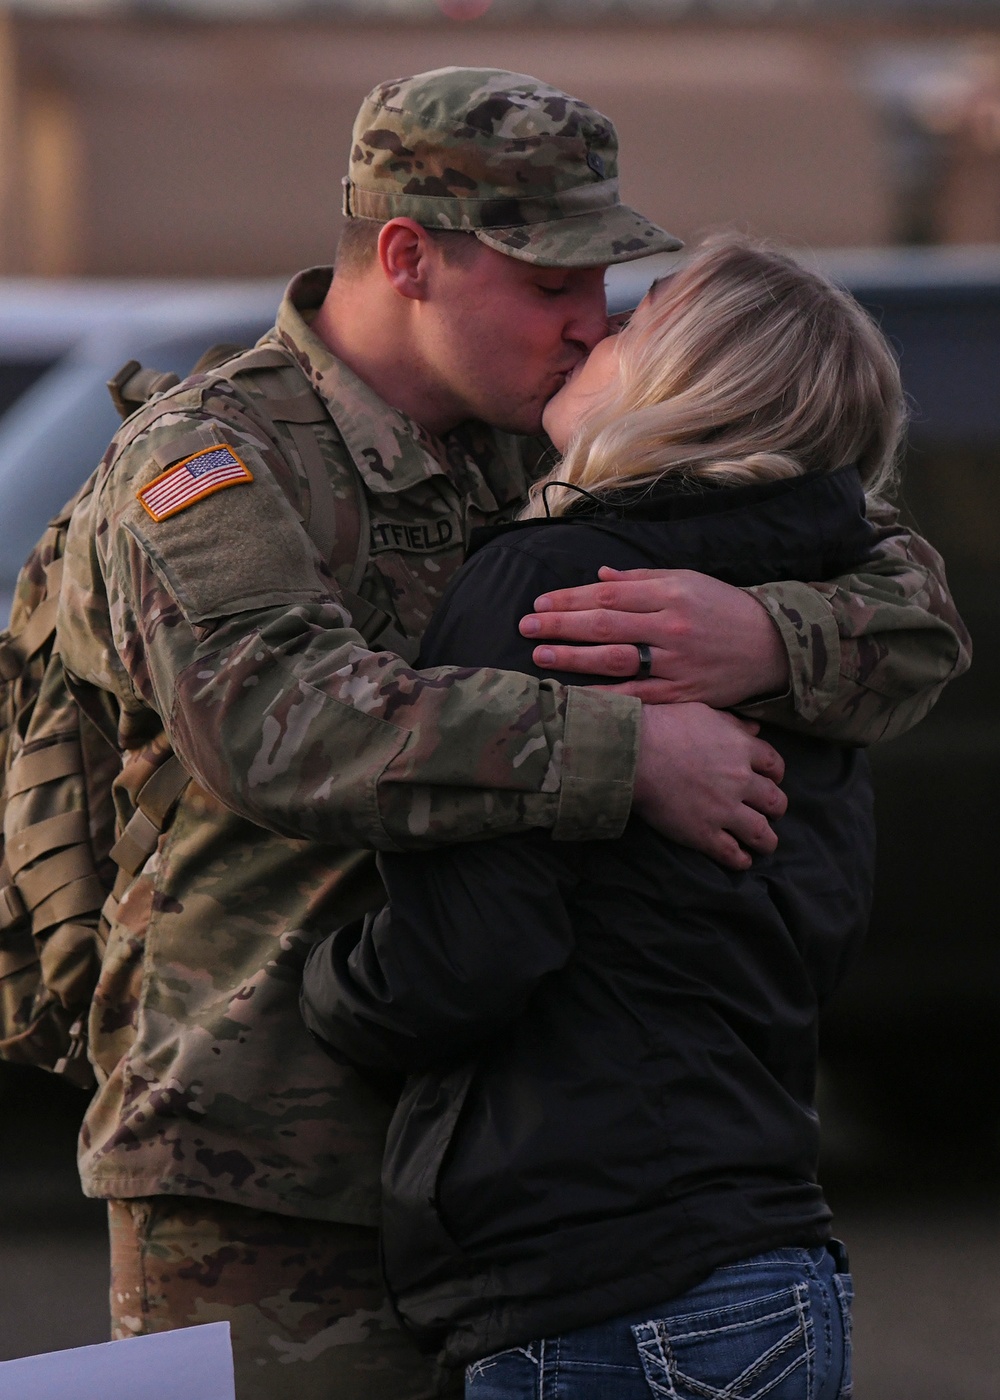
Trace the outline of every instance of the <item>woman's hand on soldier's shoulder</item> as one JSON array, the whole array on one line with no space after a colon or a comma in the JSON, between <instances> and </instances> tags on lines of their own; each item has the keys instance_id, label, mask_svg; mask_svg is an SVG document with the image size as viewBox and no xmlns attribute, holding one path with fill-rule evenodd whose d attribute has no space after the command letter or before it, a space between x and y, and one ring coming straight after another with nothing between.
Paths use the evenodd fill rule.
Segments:
<instances>
[{"instance_id":1,"label":"woman's hand on soldier's shoulder","mask_svg":"<svg viewBox=\"0 0 1000 1400\"><path fill-rule=\"evenodd\" d=\"M623 677L615 689L650 703L701 702L721 709L742 703L753 697L781 695L789 686L789 662L779 631L762 605L751 594L709 576L687 570L638 569L626 571L602 568L599 583L549 592L535 600L536 611L521 620L520 633L541 643L533 652L534 663L542 669ZM649 679L638 679L640 642L649 647Z\"/></svg>"}]
</instances>

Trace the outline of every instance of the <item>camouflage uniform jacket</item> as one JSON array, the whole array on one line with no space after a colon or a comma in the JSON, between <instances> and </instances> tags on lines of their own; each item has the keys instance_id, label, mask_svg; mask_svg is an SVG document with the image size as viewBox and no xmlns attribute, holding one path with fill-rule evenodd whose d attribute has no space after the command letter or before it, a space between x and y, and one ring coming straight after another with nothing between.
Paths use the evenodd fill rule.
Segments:
<instances>
[{"instance_id":1,"label":"camouflage uniform jacket","mask_svg":"<svg viewBox=\"0 0 1000 1400\"><path fill-rule=\"evenodd\" d=\"M193 777L155 851L125 893L112 923L89 1031L100 1086L81 1133L84 1190L95 1196L194 1195L290 1214L365 1224L376 1219L380 1155L389 1106L351 1070L333 1064L306 1034L296 1009L301 962L314 939L379 901L371 862L358 848L403 848L546 825L565 838L614 837L627 819L637 740L637 701L507 673L443 668L418 674L392 653L372 651L351 627L330 568L305 531L309 490L300 429L304 416L349 527L360 477L371 516L371 556L357 591L417 639L462 555L470 527L512 511L528 480L517 441L471 424L439 443L385 404L326 349L306 323L330 281L321 269L297 278L265 343L287 346L330 414L319 423L301 412L303 384L295 365L242 377L238 393L224 371L195 377L154 400L126 423L105 457L94 494L72 520L58 630L64 658L74 673L118 698L124 765L114 793L121 821L129 819L138 790L172 745ZM790 724L814 721L834 735L863 740L922 714L964 653L933 558L913 557L908 536L890 533L869 574L815 592L799 584L760 591L793 651L793 694L772 708ZM136 496L177 462L224 444L253 477L155 521ZM269 374L270 434L247 410ZM274 411L275 395L290 403L284 417Z\"/></svg>"}]
</instances>

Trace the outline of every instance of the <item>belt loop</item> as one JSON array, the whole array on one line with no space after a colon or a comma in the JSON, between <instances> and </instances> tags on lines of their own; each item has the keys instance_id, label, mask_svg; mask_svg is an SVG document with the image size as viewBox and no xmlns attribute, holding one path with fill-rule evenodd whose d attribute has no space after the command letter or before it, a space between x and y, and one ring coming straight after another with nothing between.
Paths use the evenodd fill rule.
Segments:
<instances>
[{"instance_id":1,"label":"belt loop","mask_svg":"<svg viewBox=\"0 0 1000 1400\"><path fill-rule=\"evenodd\" d=\"M837 1274L850 1274L850 1263L847 1248L841 1240L832 1237L826 1244L827 1251L831 1254L834 1260Z\"/></svg>"}]
</instances>

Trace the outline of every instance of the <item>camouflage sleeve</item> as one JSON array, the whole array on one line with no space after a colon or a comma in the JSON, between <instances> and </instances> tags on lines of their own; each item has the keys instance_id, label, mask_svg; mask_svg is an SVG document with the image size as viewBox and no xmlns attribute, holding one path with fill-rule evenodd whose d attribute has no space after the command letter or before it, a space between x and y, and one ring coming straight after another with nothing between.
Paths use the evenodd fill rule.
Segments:
<instances>
[{"instance_id":1,"label":"camouflage sleeve","mask_svg":"<svg viewBox=\"0 0 1000 1400\"><path fill-rule=\"evenodd\" d=\"M948 681L969 668L972 642L949 593L942 559L924 539L899 524L895 512L883 506L870 513L877 528L875 551L862 570L822 583L776 583L748 589L766 609L782 635L790 659L791 685L789 696L745 707L741 713L789 728L803 729L842 742L867 744L904 733L927 714Z\"/></svg>"},{"instance_id":2,"label":"camouflage sleeve","mask_svg":"<svg viewBox=\"0 0 1000 1400\"><path fill-rule=\"evenodd\" d=\"M110 667L135 702L157 711L180 758L202 785L237 812L285 836L393 850L546 826L562 839L617 836L627 820L638 747L638 702L500 671L441 668L418 673L390 653L369 651L337 597L334 585L291 506L251 441L238 443L254 481L218 491L157 522L136 497L160 470L146 443L127 450L98 490L87 534L95 543L108 600L96 603L110 612L114 657L93 657L93 681L108 684ZM187 450L197 451L201 432L218 447L217 425L187 423ZM73 646L73 590L62 595L67 644Z\"/></svg>"}]
</instances>

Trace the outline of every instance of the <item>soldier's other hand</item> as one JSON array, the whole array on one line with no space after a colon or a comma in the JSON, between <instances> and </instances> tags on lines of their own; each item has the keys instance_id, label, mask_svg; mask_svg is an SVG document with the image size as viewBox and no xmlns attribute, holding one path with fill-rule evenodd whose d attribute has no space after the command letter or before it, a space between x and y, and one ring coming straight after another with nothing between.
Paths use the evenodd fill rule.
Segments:
<instances>
[{"instance_id":1,"label":"soldier's other hand","mask_svg":"<svg viewBox=\"0 0 1000 1400\"><path fill-rule=\"evenodd\" d=\"M535 612L521 620L521 635L558 644L536 646L532 657L539 668L626 678L615 689L650 703L699 702L729 708L753 697L783 695L789 684L789 663L781 635L764 608L751 593L690 570L600 570L600 583L550 592L535 600ZM635 679L639 664L638 642L650 647L650 679Z\"/></svg>"},{"instance_id":2,"label":"soldier's other hand","mask_svg":"<svg viewBox=\"0 0 1000 1400\"><path fill-rule=\"evenodd\" d=\"M644 706L634 797L635 808L652 826L677 842L700 851L724 865L742 871L752 863L748 851L768 854L776 848L777 837L768 820L782 816L788 801L778 785L785 772L782 758L768 743L756 737L759 726L699 703Z\"/></svg>"}]
</instances>

